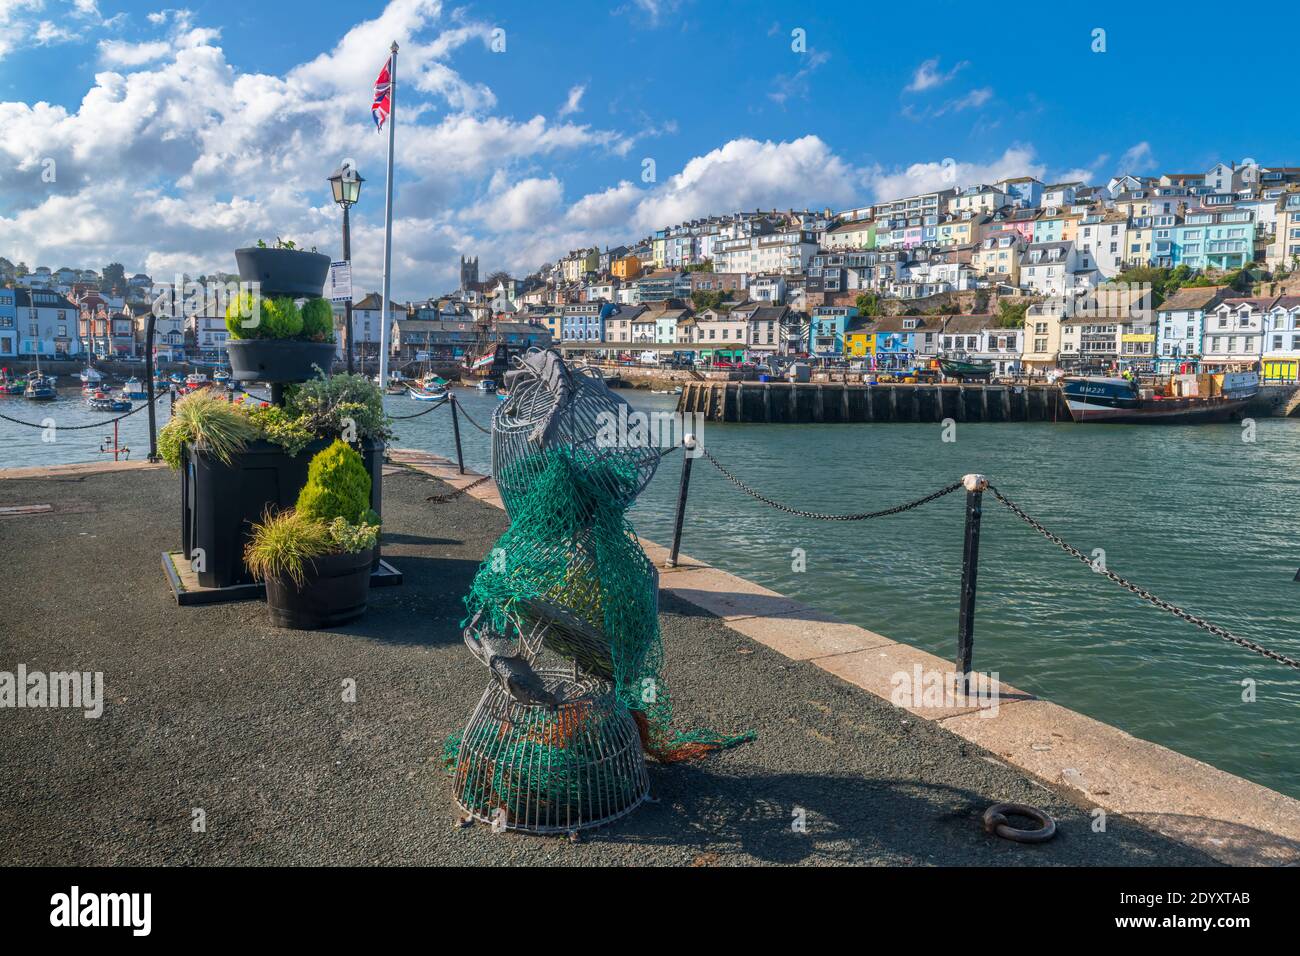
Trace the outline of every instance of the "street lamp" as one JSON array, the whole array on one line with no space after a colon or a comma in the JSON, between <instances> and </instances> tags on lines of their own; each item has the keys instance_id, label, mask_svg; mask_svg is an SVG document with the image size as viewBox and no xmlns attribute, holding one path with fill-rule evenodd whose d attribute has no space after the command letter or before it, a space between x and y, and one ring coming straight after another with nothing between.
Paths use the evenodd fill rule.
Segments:
<instances>
[{"instance_id":1,"label":"street lamp","mask_svg":"<svg viewBox=\"0 0 1300 956\"><path fill-rule=\"evenodd\" d=\"M329 178L334 200L343 210L343 259L348 262L350 271L350 207L358 201L363 180L349 161L344 161L341 165ZM353 371L353 349L352 298L350 294L345 304L346 348L346 369L350 375Z\"/></svg>"}]
</instances>

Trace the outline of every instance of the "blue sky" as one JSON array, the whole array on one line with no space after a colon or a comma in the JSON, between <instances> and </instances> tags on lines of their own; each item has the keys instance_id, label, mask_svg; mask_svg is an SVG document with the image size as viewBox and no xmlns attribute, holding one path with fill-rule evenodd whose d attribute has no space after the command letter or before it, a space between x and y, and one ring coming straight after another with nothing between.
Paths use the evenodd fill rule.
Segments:
<instances>
[{"instance_id":1,"label":"blue sky","mask_svg":"<svg viewBox=\"0 0 1300 956\"><path fill-rule=\"evenodd\" d=\"M1300 127L1283 122L1292 85L1284 54L1268 55L1256 37L1240 48L1215 31L1223 8L1133 3L1107 14L1015 2L979 12L960 4L898 5L647 0L565 4L394 0L390 3L188 3L184 9L110 0L0 0L0 238L0 254L39 264L100 266L111 258L154 273L232 267L231 249L255 238L283 235L336 252L338 222L322 180L344 155L354 157L368 181L356 218L355 257L363 284L378 285L384 142L369 123L369 87L392 38L400 40L395 291L401 298L433 295L453 285L458 253L480 254L484 268L526 271L578 244L625 242L678 219L745 206L844 206L935 186L944 159L953 160L962 183L1027 171L1049 180L1142 172L1202 170L1221 158L1300 166ZM1269 34L1284 37L1300 22L1300 13L1278 6L1269 15ZM491 50L495 29L504 29L504 52ZM1093 52L1097 29L1105 30L1105 52ZM58 173L52 183L41 175L50 159ZM1235 66L1250 49L1248 71Z\"/></svg>"}]
</instances>

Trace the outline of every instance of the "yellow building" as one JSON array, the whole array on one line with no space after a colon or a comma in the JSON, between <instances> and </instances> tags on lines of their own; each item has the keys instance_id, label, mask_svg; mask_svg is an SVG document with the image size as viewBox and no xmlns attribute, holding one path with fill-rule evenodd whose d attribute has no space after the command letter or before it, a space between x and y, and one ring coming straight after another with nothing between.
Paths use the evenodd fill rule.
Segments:
<instances>
[{"instance_id":1,"label":"yellow building","mask_svg":"<svg viewBox=\"0 0 1300 956\"><path fill-rule=\"evenodd\" d=\"M613 260L610 266L611 275L625 282L636 279L641 273L641 264L639 258L633 255L629 255Z\"/></svg>"},{"instance_id":2,"label":"yellow building","mask_svg":"<svg viewBox=\"0 0 1300 956\"><path fill-rule=\"evenodd\" d=\"M875 335L873 329L873 323L868 319L856 318L851 321L855 324L845 331L844 340L844 349L847 357L860 359L872 356L875 352Z\"/></svg>"}]
</instances>

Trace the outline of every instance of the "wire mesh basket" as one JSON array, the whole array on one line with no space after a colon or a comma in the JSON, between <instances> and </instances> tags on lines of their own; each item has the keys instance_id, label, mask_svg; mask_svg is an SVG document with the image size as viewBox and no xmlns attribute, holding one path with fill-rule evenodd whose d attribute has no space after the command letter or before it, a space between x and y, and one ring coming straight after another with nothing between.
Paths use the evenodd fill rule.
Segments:
<instances>
[{"instance_id":1,"label":"wire mesh basket","mask_svg":"<svg viewBox=\"0 0 1300 956\"><path fill-rule=\"evenodd\" d=\"M631 812L647 797L649 785L640 736L632 716L605 680L574 677L572 671L556 668L539 671L548 690L559 700L554 708L519 703L495 682L486 689L462 736L455 766L454 792L457 803L470 817L498 828L542 834L571 833L607 824Z\"/></svg>"},{"instance_id":2,"label":"wire mesh basket","mask_svg":"<svg viewBox=\"0 0 1300 956\"><path fill-rule=\"evenodd\" d=\"M597 369L568 367L555 351L532 351L519 360L518 368L509 373L509 397L494 411L492 425L493 471L507 513L513 516L516 504L546 463L546 453L557 450L581 460L583 473L600 485L599 490L622 507L628 507L653 477L661 456L646 430L628 427L632 416L637 414L625 400L611 390Z\"/></svg>"}]
</instances>

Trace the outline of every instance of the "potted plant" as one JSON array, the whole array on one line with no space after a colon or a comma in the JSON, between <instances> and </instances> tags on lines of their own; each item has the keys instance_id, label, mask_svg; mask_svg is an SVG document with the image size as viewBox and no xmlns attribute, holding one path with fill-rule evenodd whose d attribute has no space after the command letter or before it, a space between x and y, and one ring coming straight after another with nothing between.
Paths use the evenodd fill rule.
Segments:
<instances>
[{"instance_id":1,"label":"potted plant","mask_svg":"<svg viewBox=\"0 0 1300 956\"><path fill-rule=\"evenodd\" d=\"M265 584L271 622L277 626L299 629L313 629L338 625L359 617L366 610L372 559L380 530L378 517L369 507L371 479L358 453L341 440L337 440L312 458L308 471L308 478L293 509L276 513L269 511L255 527L245 551L245 563Z\"/></svg>"},{"instance_id":2,"label":"potted plant","mask_svg":"<svg viewBox=\"0 0 1300 956\"><path fill-rule=\"evenodd\" d=\"M293 242L278 239L272 247L260 239L255 246L237 249L235 254L241 280L247 283L258 283L263 294L272 297L307 298L320 296L329 270L330 258L315 251L298 250Z\"/></svg>"},{"instance_id":3,"label":"potted plant","mask_svg":"<svg viewBox=\"0 0 1300 956\"><path fill-rule=\"evenodd\" d=\"M227 351L233 376L236 380L274 383L297 382L309 378L317 368L329 369L335 354L332 310L328 302L319 297L319 287L315 297L306 300L300 305L287 295L269 297L245 291L233 297L227 305L225 320L228 332Z\"/></svg>"},{"instance_id":4,"label":"potted plant","mask_svg":"<svg viewBox=\"0 0 1300 956\"><path fill-rule=\"evenodd\" d=\"M323 377L288 390L285 406L232 404L218 392L203 388L178 401L172 418L159 433L159 453L175 469L181 470L182 517L182 553L204 588L225 589L253 583L255 577L243 558L253 526L270 510L276 512L293 507L308 478L309 462L336 437L356 444L372 482L368 509L381 514L383 444L391 436L378 387L361 376L337 376L339 383ZM373 548L372 565L378 566L379 550Z\"/></svg>"}]
</instances>

